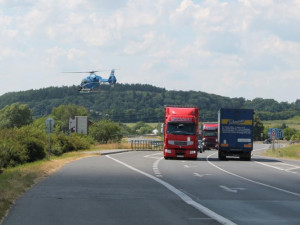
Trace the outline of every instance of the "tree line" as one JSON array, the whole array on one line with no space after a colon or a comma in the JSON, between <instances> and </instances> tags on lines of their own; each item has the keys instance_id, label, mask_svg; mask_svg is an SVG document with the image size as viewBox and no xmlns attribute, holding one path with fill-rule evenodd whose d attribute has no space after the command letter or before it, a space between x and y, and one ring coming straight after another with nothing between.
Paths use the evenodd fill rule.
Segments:
<instances>
[{"instance_id":1,"label":"tree line","mask_svg":"<svg viewBox=\"0 0 300 225\"><path fill-rule=\"evenodd\" d=\"M106 85L101 86L100 92L84 94L78 92L76 86L50 87L41 89L7 93L0 97L0 109L6 106L17 102L23 104L27 104L32 109L33 117L38 118L50 114L53 108L62 105L73 104L87 108L92 118L99 119L109 119L118 122L135 122L139 121L150 122L162 122L164 113L164 105L191 105L199 107L200 115L200 121L217 121L217 113L219 109L223 107L232 108L253 108L261 120L282 120L300 115L300 99L292 103L284 102L278 102L273 99L268 99L256 98L252 100L247 100L244 98L230 98L198 91L180 91L168 90L150 85L140 84L117 84L113 87Z\"/></svg>"}]
</instances>

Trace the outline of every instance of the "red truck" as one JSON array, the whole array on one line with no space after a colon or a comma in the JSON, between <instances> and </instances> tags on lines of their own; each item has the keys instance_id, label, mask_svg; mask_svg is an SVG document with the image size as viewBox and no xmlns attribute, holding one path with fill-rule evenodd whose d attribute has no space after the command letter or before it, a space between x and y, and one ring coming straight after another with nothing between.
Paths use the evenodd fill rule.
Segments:
<instances>
[{"instance_id":1,"label":"red truck","mask_svg":"<svg viewBox=\"0 0 300 225\"><path fill-rule=\"evenodd\" d=\"M198 143L199 121L199 111L197 107L179 106L165 106L165 116L163 128L164 136L164 147L163 151L165 159L172 158L186 158L197 159L198 149Z\"/></svg>"},{"instance_id":2,"label":"red truck","mask_svg":"<svg viewBox=\"0 0 300 225\"><path fill-rule=\"evenodd\" d=\"M216 149L218 148L218 144L217 140L218 136L218 124L216 121L215 123L211 122L206 122L201 125L201 133L203 150L210 149Z\"/></svg>"}]
</instances>

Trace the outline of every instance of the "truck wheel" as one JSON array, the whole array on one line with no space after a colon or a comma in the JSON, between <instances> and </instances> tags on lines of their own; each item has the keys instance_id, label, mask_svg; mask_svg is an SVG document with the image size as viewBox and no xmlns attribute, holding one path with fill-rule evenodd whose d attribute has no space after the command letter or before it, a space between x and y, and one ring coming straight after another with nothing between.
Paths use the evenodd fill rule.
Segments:
<instances>
[{"instance_id":1,"label":"truck wheel","mask_svg":"<svg viewBox=\"0 0 300 225\"><path fill-rule=\"evenodd\" d=\"M218 156L219 160L223 160L221 161L226 160L226 155L220 152L218 152Z\"/></svg>"},{"instance_id":2,"label":"truck wheel","mask_svg":"<svg viewBox=\"0 0 300 225\"><path fill-rule=\"evenodd\" d=\"M251 152L250 152L246 154L245 157L245 161L251 161Z\"/></svg>"},{"instance_id":3,"label":"truck wheel","mask_svg":"<svg viewBox=\"0 0 300 225\"><path fill-rule=\"evenodd\" d=\"M245 153L240 155L240 159L246 161L251 161L251 152L249 153Z\"/></svg>"}]
</instances>

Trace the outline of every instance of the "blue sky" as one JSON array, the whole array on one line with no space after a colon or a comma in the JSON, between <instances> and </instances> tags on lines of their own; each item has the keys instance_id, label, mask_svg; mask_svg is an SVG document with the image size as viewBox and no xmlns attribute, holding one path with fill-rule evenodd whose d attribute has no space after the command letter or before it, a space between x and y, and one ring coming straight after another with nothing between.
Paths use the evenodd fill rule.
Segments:
<instances>
[{"instance_id":1,"label":"blue sky","mask_svg":"<svg viewBox=\"0 0 300 225\"><path fill-rule=\"evenodd\" d=\"M294 0L126 0L0 0L0 72L1 84L0 95L8 92L41 88L52 86L67 86L79 84L84 75L80 74L64 74L65 71L86 71L119 68L116 72L119 83L135 83L150 84L170 90L188 90L201 91L229 97L243 97L247 99L262 98L272 98L278 101L294 102L299 99L300 75L300 0ZM108 76L108 72L99 75Z\"/></svg>"}]
</instances>

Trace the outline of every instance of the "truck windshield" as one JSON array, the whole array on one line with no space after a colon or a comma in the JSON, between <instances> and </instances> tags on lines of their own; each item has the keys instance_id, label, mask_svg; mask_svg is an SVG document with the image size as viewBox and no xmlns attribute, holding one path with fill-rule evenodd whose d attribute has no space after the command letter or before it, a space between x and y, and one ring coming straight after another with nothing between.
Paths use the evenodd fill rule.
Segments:
<instances>
[{"instance_id":1,"label":"truck windshield","mask_svg":"<svg viewBox=\"0 0 300 225\"><path fill-rule=\"evenodd\" d=\"M168 123L167 128L167 134L187 135L195 135L196 133L196 127L194 123Z\"/></svg>"},{"instance_id":2,"label":"truck windshield","mask_svg":"<svg viewBox=\"0 0 300 225\"><path fill-rule=\"evenodd\" d=\"M206 137L217 137L218 135L216 131L203 131L203 136Z\"/></svg>"}]
</instances>

